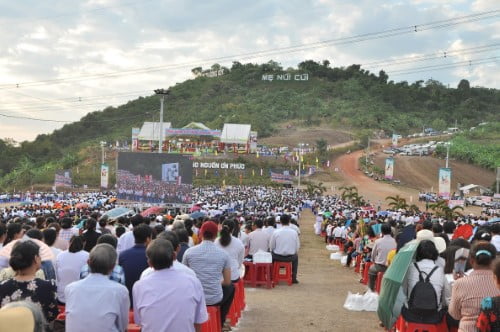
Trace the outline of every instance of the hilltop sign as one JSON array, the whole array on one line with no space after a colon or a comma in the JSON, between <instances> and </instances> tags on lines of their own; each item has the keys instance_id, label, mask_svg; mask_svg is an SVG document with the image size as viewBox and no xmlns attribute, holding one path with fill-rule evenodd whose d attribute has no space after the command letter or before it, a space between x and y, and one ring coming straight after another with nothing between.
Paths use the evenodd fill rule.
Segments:
<instances>
[{"instance_id":1,"label":"hilltop sign","mask_svg":"<svg viewBox=\"0 0 500 332\"><path fill-rule=\"evenodd\" d=\"M309 74L305 73L301 74L295 74L286 73L282 74L275 74L277 75L271 74L266 74L262 75L262 81L274 81L272 80L281 81L308 81L309 79Z\"/></svg>"},{"instance_id":2,"label":"hilltop sign","mask_svg":"<svg viewBox=\"0 0 500 332\"><path fill-rule=\"evenodd\" d=\"M240 170L244 170L245 168L245 164L243 163L237 163L217 162L193 162L193 168L215 169L225 169Z\"/></svg>"}]
</instances>

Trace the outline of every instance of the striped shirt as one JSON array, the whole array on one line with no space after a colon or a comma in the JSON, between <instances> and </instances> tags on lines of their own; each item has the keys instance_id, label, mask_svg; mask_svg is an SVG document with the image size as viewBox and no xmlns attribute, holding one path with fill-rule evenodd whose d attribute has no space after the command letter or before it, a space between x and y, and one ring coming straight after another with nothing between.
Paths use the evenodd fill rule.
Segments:
<instances>
[{"instance_id":1,"label":"striped shirt","mask_svg":"<svg viewBox=\"0 0 500 332\"><path fill-rule=\"evenodd\" d=\"M193 270L198 278L201 282L205 295L206 305L213 305L218 303L222 300L223 294L221 281L223 277L223 270L227 268L231 269L231 263L229 255L223 250L218 247L211 241L204 240L199 245L189 248L184 254L182 262Z\"/></svg>"},{"instance_id":2,"label":"striped shirt","mask_svg":"<svg viewBox=\"0 0 500 332\"><path fill-rule=\"evenodd\" d=\"M474 270L471 274L455 281L452 288L452 294L449 309L449 314L455 319L460 321L459 332L472 332L476 331L476 321L480 312L482 298L500 296L500 291L498 290L493 278L493 272L490 270Z\"/></svg>"}]
</instances>

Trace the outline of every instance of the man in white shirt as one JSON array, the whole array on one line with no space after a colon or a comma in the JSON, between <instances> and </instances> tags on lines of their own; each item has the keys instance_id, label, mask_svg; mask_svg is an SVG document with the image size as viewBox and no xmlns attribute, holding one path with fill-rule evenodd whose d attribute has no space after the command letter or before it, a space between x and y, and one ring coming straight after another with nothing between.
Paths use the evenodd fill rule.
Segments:
<instances>
[{"instance_id":1,"label":"man in white shirt","mask_svg":"<svg viewBox=\"0 0 500 332\"><path fill-rule=\"evenodd\" d=\"M118 238L118 242L117 249L118 255L119 255L124 251L131 248L135 245L135 239L132 231L127 231L127 232ZM144 218L139 214L135 214L130 220L132 227L133 228L138 225L142 223L144 223Z\"/></svg>"},{"instance_id":2,"label":"man in white shirt","mask_svg":"<svg viewBox=\"0 0 500 332\"><path fill-rule=\"evenodd\" d=\"M280 219L282 227L274 232L270 241L270 248L274 262L275 261L292 262L292 283L298 283L297 277L298 263L298 251L300 247L300 240L297 232L289 226L290 222L290 215L283 214Z\"/></svg>"},{"instance_id":3,"label":"man in white shirt","mask_svg":"<svg viewBox=\"0 0 500 332\"><path fill-rule=\"evenodd\" d=\"M126 287L109 279L109 274L112 272L117 260L117 255L115 250L111 245L102 243L95 246L90 253L88 262L91 274L85 278L70 284L65 288L66 306L66 330L78 332L97 331L103 331L120 332L127 330L129 309L130 305L128 291Z\"/></svg>"},{"instance_id":4,"label":"man in white shirt","mask_svg":"<svg viewBox=\"0 0 500 332\"><path fill-rule=\"evenodd\" d=\"M269 242L270 238L269 234L262 229L263 225L263 219L258 219L254 221L255 229L249 235L248 248L249 246L248 256L253 256L259 249L265 252L269 252Z\"/></svg>"}]
</instances>

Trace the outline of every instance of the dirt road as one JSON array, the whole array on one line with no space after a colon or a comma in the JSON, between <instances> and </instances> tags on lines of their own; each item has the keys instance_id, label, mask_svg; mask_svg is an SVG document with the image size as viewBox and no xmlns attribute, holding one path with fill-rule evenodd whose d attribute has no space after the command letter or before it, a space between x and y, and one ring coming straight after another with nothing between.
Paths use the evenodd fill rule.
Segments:
<instances>
[{"instance_id":1,"label":"dirt road","mask_svg":"<svg viewBox=\"0 0 500 332\"><path fill-rule=\"evenodd\" d=\"M299 254L298 278L300 284L289 286L283 283L270 290L263 288L246 288L246 296L247 308L238 326L234 330L239 332L298 331L334 332L353 331L360 332L383 331L378 325L378 320L374 312L354 312L345 310L343 306L348 291L355 292L364 292L367 287L359 283L359 274L353 272L353 269L342 267L338 261L329 260L330 252L326 250L324 240L313 233L314 216L310 210L304 210L300 221L301 229L301 248Z\"/></svg>"}]
</instances>

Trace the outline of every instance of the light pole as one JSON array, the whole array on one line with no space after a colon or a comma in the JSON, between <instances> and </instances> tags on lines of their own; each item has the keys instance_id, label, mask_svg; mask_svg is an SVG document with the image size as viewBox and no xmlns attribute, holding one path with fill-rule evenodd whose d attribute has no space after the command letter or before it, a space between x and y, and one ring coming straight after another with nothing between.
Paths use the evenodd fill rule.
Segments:
<instances>
[{"instance_id":1,"label":"light pole","mask_svg":"<svg viewBox=\"0 0 500 332\"><path fill-rule=\"evenodd\" d=\"M104 164L105 160L105 155L104 148L106 144L106 142L102 141L100 142L101 148L101 160L102 162L100 163Z\"/></svg>"},{"instance_id":2,"label":"light pole","mask_svg":"<svg viewBox=\"0 0 500 332\"><path fill-rule=\"evenodd\" d=\"M449 152L450 144L449 141L447 145L446 143L446 163L445 167L448 168L449 164Z\"/></svg>"},{"instance_id":3,"label":"light pole","mask_svg":"<svg viewBox=\"0 0 500 332\"><path fill-rule=\"evenodd\" d=\"M302 152L302 148L304 145L304 143L300 143L298 144L299 148L298 159L299 163L298 176L298 187L300 190L301 182L301 166Z\"/></svg>"},{"instance_id":4,"label":"light pole","mask_svg":"<svg viewBox=\"0 0 500 332\"><path fill-rule=\"evenodd\" d=\"M165 96L166 96L170 94L170 90L166 89L158 89L154 90L155 94L160 95L161 95L160 119L160 125L159 132L160 130L159 139L159 144L158 153L162 153L163 139L163 118L164 102Z\"/></svg>"}]
</instances>

